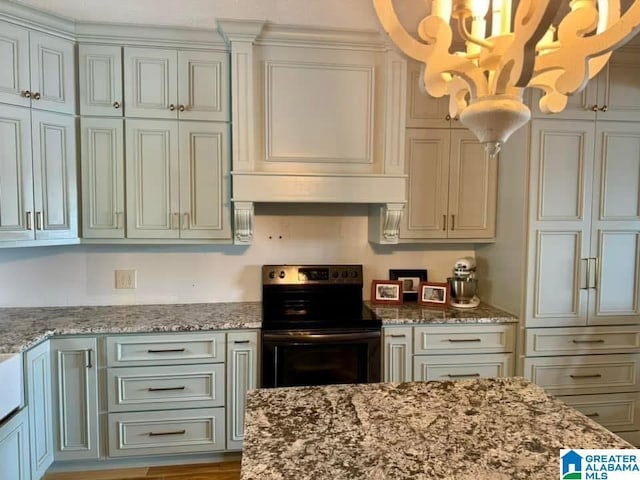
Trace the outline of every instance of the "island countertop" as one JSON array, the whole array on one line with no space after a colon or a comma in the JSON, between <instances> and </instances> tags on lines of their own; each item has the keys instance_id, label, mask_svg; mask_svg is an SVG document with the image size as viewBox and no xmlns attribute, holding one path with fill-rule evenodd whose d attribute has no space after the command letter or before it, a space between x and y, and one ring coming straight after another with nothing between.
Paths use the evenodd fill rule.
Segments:
<instances>
[{"instance_id":1,"label":"island countertop","mask_svg":"<svg viewBox=\"0 0 640 480\"><path fill-rule=\"evenodd\" d=\"M299 480L310 479L355 480L479 480L546 479L559 477L559 454L561 448L634 448L628 443L572 408L546 394L544 390L522 378L512 377L451 382L417 382L389 384L340 385L254 390L248 394L241 480Z\"/></svg>"}]
</instances>

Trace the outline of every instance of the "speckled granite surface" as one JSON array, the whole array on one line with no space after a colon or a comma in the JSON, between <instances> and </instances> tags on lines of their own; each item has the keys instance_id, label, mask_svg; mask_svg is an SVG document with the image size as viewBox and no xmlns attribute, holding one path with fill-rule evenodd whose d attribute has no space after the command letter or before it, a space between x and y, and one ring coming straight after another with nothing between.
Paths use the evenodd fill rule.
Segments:
<instances>
[{"instance_id":1,"label":"speckled granite surface","mask_svg":"<svg viewBox=\"0 0 640 480\"><path fill-rule=\"evenodd\" d=\"M418 382L395 384L344 385L256 390L248 394L241 480L325 480L502 480L559 478L559 448L633 448L631 445L565 404L548 396L541 388L521 378L501 378L452 382Z\"/></svg>"},{"instance_id":2,"label":"speckled granite surface","mask_svg":"<svg viewBox=\"0 0 640 480\"><path fill-rule=\"evenodd\" d=\"M115 306L59 307L29 308L0 308L0 353L13 353L22 351L52 335L102 333L169 332L246 328L261 328L261 302L238 302L236 303L217 303Z\"/></svg>"},{"instance_id":3,"label":"speckled granite surface","mask_svg":"<svg viewBox=\"0 0 640 480\"><path fill-rule=\"evenodd\" d=\"M437 308L431 307L427 308L414 303L408 303L397 306L388 306L374 305L368 302L367 305L383 320L383 324L432 324L448 323L513 323L519 321L516 317L504 311L486 304L481 303L478 307L471 309L461 309L450 307Z\"/></svg>"}]
</instances>

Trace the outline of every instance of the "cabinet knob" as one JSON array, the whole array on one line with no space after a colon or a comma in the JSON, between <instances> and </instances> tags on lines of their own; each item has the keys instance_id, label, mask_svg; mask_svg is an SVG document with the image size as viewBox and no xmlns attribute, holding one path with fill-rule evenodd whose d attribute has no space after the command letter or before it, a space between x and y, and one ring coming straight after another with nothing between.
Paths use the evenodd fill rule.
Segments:
<instances>
[{"instance_id":1,"label":"cabinet knob","mask_svg":"<svg viewBox=\"0 0 640 480\"><path fill-rule=\"evenodd\" d=\"M452 118L448 113L445 117L445 119L446 121L450 121Z\"/></svg>"},{"instance_id":2,"label":"cabinet knob","mask_svg":"<svg viewBox=\"0 0 640 480\"><path fill-rule=\"evenodd\" d=\"M118 101L115 101L112 105L115 109L119 109L121 105Z\"/></svg>"},{"instance_id":3,"label":"cabinet knob","mask_svg":"<svg viewBox=\"0 0 640 480\"><path fill-rule=\"evenodd\" d=\"M605 112L608 110L608 106L606 105L605 105L601 107L600 110L600 111Z\"/></svg>"},{"instance_id":4,"label":"cabinet knob","mask_svg":"<svg viewBox=\"0 0 640 480\"><path fill-rule=\"evenodd\" d=\"M174 104L170 104L169 106L169 110L171 111L175 111L176 109L175 105Z\"/></svg>"},{"instance_id":5,"label":"cabinet knob","mask_svg":"<svg viewBox=\"0 0 640 480\"><path fill-rule=\"evenodd\" d=\"M21 92L21 95L26 98L31 98L31 92L29 90L25 90Z\"/></svg>"},{"instance_id":6,"label":"cabinet knob","mask_svg":"<svg viewBox=\"0 0 640 480\"><path fill-rule=\"evenodd\" d=\"M180 112L184 112L186 109L184 105L179 105L178 109Z\"/></svg>"},{"instance_id":7,"label":"cabinet knob","mask_svg":"<svg viewBox=\"0 0 640 480\"><path fill-rule=\"evenodd\" d=\"M453 118L454 121L459 121L459 116L456 116L454 117Z\"/></svg>"},{"instance_id":8,"label":"cabinet knob","mask_svg":"<svg viewBox=\"0 0 640 480\"><path fill-rule=\"evenodd\" d=\"M591 109L593 112L597 112L599 109L597 105L593 105Z\"/></svg>"},{"instance_id":9,"label":"cabinet knob","mask_svg":"<svg viewBox=\"0 0 640 480\"><path fill-rule=\"evenodd\" d=\"M41 98L41 94L37 92L33 94L33 98L36 100L39 100Z\"/></svg>"}]
</instances>

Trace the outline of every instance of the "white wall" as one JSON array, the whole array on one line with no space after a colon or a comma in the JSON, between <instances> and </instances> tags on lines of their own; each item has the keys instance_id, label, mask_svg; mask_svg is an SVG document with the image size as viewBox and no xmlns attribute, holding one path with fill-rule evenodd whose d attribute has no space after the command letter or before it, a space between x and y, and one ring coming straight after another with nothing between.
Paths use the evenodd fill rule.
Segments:
<instances>
[{"instance_id":1,"label":"white wall","mask_svg":"<svg viewBox=\"0 0 640 480\"><path fill-rule=\"evenodd\" d=\"M252 246L101 246L78 245L59 247L8 249L0 250L0 306L85 305L214 302L260 300L260 268L265 263L362 263L365 271L365 298L369 298L371 279L387 279L389 268L427 268L430 281L445 281L455 259L473 253L470 245L452 246L374 246L367 241L367 207L362 205L256 205L256 240ZM113 273L116 268L137 269L137 290L115 290Z\"/></svg>"}]
</instances>

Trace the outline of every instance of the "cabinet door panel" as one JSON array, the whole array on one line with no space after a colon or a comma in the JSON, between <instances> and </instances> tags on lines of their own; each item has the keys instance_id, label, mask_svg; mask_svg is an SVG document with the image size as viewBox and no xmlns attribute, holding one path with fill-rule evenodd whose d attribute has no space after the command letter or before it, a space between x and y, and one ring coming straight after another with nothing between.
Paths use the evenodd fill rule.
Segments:
<instances>
[{"instance_id":1,"label":"cabinet door panel","mask_svg":"<svg viewBox=\"0 0 640 480\"><path fill-rule=\"evenodd\" d=\"M51 362L49 341L45 341L26 353L27 400L29 407L29 421L31 456L31 469L33 478L42 478L54 459L53 434L52 398L51 381Z\"/></svg>"},{"instance_id":2,"label":"cabinet door panel","mask_svg":"<svg viewBox=\"0 0 640 480\"><path fill-rule=\"evenodd\" d=\"M15 240L34 240L34 233L32 165L31 134L31 117L29 109L18 107L3 106L0 116L0 239L8 241Z\"/></svg>"},{"instance_id":3,"label":"cabinet door panel","mask_svg":"<svg viewBox=\"0 0 640 480\"><path fill-rule=\"evenodd\" d=\"M229 178L229 139L227 124L193 123L182 122L180 126L180 188L181 238L197 239L218 238L230 238L229 200L228 190Z\"/></svg>"},{"instance_id":4,"label":"cabinet door panel","mask_svg":"<svg viewBox=\"0 0 640 480\"><path fill-rule=\"evenodd\" d=\"M82 167L83 223L83 236L87 238L124 238L124 178L123 121L119 119L90 118L86 117L81 120L82 138L82 152L81 163Z\"/></svg>"},{"instance_id":5,"label":"cabinet door panel","mask_svg":"<svg viewBox=\"0 0 640 480\"><path fill-rule=\"evenodd\" d=\"M406 148L406 167L409 178L408 201L406 211L401 220L400 237L406 239L446 238L447 204L449 169L449 146L450 130L408 130Z\"/></svg>"},{"instance_id":6,"label":"cabinet door panel","mask_svg":"<svg viewBox=\"0 0 640 480\"><path fill-rule=\"evenodd\" d=\"M75 118L52 113L32 111L33 160L35 217L36 239L43 240L77 238L77 200L75 140Z\"/></svg>"},{"instance_id":7,"label":"cabinet door panel","mask_svg":"<svg viewBox=\"0 0 640 480\"><path fill-rule=\"evenodd\" d=\"M449 128L451 122L448 118L449 112L449 97L435 98L428 95L421 86L424 83L420 75L421 69L420 65L416 62L409 62L407 74L407 97L406 126L410 128Z\"/></svg>"},{"instance_id":8,"label":"cabinet door panel","mask_svg":"<svg viewBox=\"0 0 640 480\"><path fill-rule=\"evenodd\" d=\"M123 116L122 102L122 56L121 47L115 46L91 45L79 45L80 63L79 67L80 83L80 109L82 115Z\"/></svg>"},{"instance_id":9,"label":"cabinet door panel","mask_svg":"<svg viewBox=\"0 0 640 480\"><path fill-rule=\"evenodd\" d=\"M95 338L64 338L50 341L53 353L55 394L54 399L56 424L55 461L87 459L99 459L99 446L97 389L96 352L97 342Z\"/></svg>"},{"instance_id":10,"label":"cabinet door panel","mask_svg":"<svg viewBox=\"0 0 640 480\"><path fill-rule=\"evenodd\" d=\"M231 450L242 449L242 444L244 437L244 415L246 403L246 395L248 391L257 387L258 366L257 355L259 338L257 332L236 332L228 334L227 345L227 420L228 424L226 449Z\"/></svg>"},{"instance_id":11,"label":"cabinet door panel","mask_svg":"<svg viewBox=\"0 0 640 480\"><path fill-rule=\"evenodd\" d=\"M125 105L128 117L177 118L178 111L177 90L177 51L171 50L132 48L124 48ZM174 109L169 109L172 104Z\"/></svg>"},{"instance_id":12,"label":"cabinet door panel","mask_svg":"<svg viewBox=\"0 0 640 480\"><path fill-rule=\"evenodd\" d=\"M199 120L228 121L229 117L228 74L229 70L228 63L228 54L223 52L212 52L178 51L178 94L179 104L185 107L185 111L179 113L180 119Z\"/></svg>"},{"instance_id":13,"label":"cabinet door panel","mask_svg":"<svg viewBox=\"0 0 640 480\"><path fill-rule=\"evenodd\" d=\"M37 32L30 32L31 79L32 107L35 108L71 114L75 113L75 46L73 42ZM34 98L36 93L40 93L40 99Z\"/></svg>"},{"instance_id":14,"label":"cabinet door panel","mask_svg":"<svg viewBox=\"0 0 640 480\"><path fill-rule=\"evenodd\" d=\"M383 368L384 382L404 382L412 380L412 339L413 327L387 327L383 329L384 341L384 363Z\"/></svg>"},{"instance_id":15,"label":"cabinet door panel","mask_svg":"<svg viewBox=\"0 0 640 480\"><path fill-rule=\"evenodd\" d=\"M24 409L0 427L0 464L2 468L0 472L0 478L3 480L30 480L32 477L29 468L29 442L27 422L27 411Z\"/></svg>"},{"instance_id":16,"label":"cabinet door panel","mask_svg":"<svg viewBox=\"0 0 640 480\"><path fill-rule=\"evenodd\" d=\"M0 22L0 60L2 67L0 70L0 102L23 106L30 106L31 100L21 94L22 92L30 90L29 63L29 33L26 29L4 22Z\"/></svg>"},{"instance_id":17,"label":"cabinet door panel","mask_svg":"<svg viewBox=\"0 0 640 480\"><path fill-rule=\"evenodd\" d=\"M636 46L629 46L613 53L609 62L603 71L598 77L598 104L600 108L606 107L606 111L599 111L597 115L599 120L610 120L637 121L640 113L640 84L638 80L640 73L640 66L637 60L640 49Z\"/></svg>"},{"instance_id":18,"label":"cabinet door panel","mask_svg":"<svg viewBox=\"0 0 640 480\"><path fill-rule=\"evenodd\" d=\"M126 120L126 179L127 201L127 236L131 238L179 238L179 189L178 154L178 124L173 121L158 121Z\"/></svg>"},{"instance_id":19,"label":"cabinet door panel","mask_svg":"<svg viewBox=\"0 0 640 480\"><path fill-rule=\"evenodd\" d=\"M497 158L492 158L486 154L483 147L471 132L453 130L451 136L449 199L449 211L450 217L448 238L493 238L495 234L495 221L497 197Z\"/></svg>"}]
</instances>

